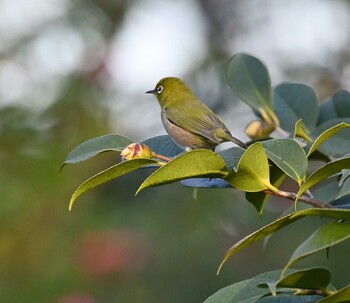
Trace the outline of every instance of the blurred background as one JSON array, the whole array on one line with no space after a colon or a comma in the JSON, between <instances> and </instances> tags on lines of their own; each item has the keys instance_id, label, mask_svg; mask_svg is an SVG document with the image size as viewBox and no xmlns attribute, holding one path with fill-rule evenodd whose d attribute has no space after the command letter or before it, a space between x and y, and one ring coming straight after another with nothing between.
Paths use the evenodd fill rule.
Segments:
<instances>
[{"instance_id":1,"label":"blurred background","mask_svg":"<svg viewBox=\"0 0 350 303\"><path fill-rule=\"evenodd\" d=\"M0 0L0 302L104 303L109 302L202 302L211 294L225 286L268 270L280 268L286 263L294 248L321 223L318 219L307 219L280 232L270 240L264 250L262 242L232 258L217 277L217 267L227 249L245 235L280 215L291 202L271 200L262 219L237 190L199 190L197 199L193 199L193 191L176 184L145 190L135 198L133 193L146 175L145 171L132 173L86 194L76 204L71 214L67 209L70 196L78 185L93 174L119 161L119 154L107 153L80 164L66 167L59 176L59 168L69 151L85 140L109 133L120 133L139 141L164 133L160 120L158 104L153 97L143 94L165 76L177 76L183 78L198 96L219 114L238 138L245 141L244 128L253 116L249 108L230 91L225 79L225 69L231 55L242 51L251 53L262 59L269 68L273 84L283 81L304 82L314 87L321 101L340 87L350 89L350 1L336 0L290 1L178 0ZM331 250L329 260L324 253L304 261L300 265L325 266L334 271L333 282L337 288L348 284L350 245L345 243Z\"/></svg>"}]
</instances>

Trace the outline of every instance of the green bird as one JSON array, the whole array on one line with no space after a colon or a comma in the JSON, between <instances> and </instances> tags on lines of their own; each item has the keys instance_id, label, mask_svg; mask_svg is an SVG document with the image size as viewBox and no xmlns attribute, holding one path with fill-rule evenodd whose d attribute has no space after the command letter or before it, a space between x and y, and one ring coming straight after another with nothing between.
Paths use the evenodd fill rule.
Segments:
<instances>
[{"instance_id":1,"label":"green bird","mask_svg":"<svg viewBox=\"0 0 350 303\"><path fill-rule=\"evenodd\" d=\"M198 149L205 149L214 150L216 146L223 142L230 141L245 149L248 148L246 144L233 137L223 121L208 107L195 96L188 87L181 79L173 77L167 77L160 80L154 89L146 92L155 95L161 107L161 118L164 128L175 143L179 146L187 150Z\"/></svg>"}]
</instances>

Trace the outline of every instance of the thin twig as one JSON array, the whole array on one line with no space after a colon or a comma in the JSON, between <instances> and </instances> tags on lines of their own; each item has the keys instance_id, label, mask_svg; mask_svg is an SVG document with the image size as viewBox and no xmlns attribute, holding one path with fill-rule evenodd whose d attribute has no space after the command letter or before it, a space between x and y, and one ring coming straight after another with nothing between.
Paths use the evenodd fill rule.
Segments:
<instances>
[{"instance_id":1,"label":"thin twig","mask_svg":"<svg viewBox=\"0 0 350 303\"><path fill-rule=\"evenodd\" d=\"M172 159L162 155L156 154L153 156L158 159L162 160L166 162L170 162Z\"/></svg>"},{"instance_id":2,"label":"thin twig","mask_svg":"<svg viewBox=\"0 0 350 303\"><path fill-rule=\"evenodd\" d=\"M305 196L307 195L301 195L303 196L299 197L298 201L308 204L315 207L322 208L333 208L333 206L327 203L317 199L313 197ZM264 193L281 197L291 200L295 201L297 197L297 194L290 192L283 191L279 190L278 192L274 193L269 190L264 190Z\"/></svg>"}]
</instances>

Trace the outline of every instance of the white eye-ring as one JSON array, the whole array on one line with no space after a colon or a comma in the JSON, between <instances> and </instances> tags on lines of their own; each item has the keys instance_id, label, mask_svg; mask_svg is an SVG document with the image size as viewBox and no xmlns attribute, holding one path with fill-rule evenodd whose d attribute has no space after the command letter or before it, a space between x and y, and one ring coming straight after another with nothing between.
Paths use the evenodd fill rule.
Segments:
<instances>
[{"instance_id":1,"label":"white eye-ring","mask_svg":"<svg viewBox=\"0 0 350 303\"><path fill-rule=\"evenodd\" d=\"M163 89L163 86L159 86L157 89L157 93L159 94L162 93Z\"/></svg>"}]
</instances>

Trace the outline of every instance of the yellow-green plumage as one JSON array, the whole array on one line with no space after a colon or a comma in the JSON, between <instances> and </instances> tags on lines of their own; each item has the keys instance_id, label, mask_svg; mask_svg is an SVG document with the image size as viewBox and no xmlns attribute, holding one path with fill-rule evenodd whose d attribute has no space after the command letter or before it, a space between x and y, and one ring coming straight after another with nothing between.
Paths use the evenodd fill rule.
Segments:
<instances>
[{"instance_id":1,"label":"yellow-green plumage","mask_svg":"<svg viewBox=\"0 0 350 303\"><path fill-rule=\"evenodd\" d=\"M181 79L173 77L168 77L160 80L157 84L154 90L148 91L156 96L161 108L161 114L162 122L167 132L176 144L186 149L201 149L199 148L214 150L217 145L223 142L231 141L243 148L247 148L245 144L232 136L230 132L221 119L209 108L196 97Z\"/></svg>"}]
</instances>

